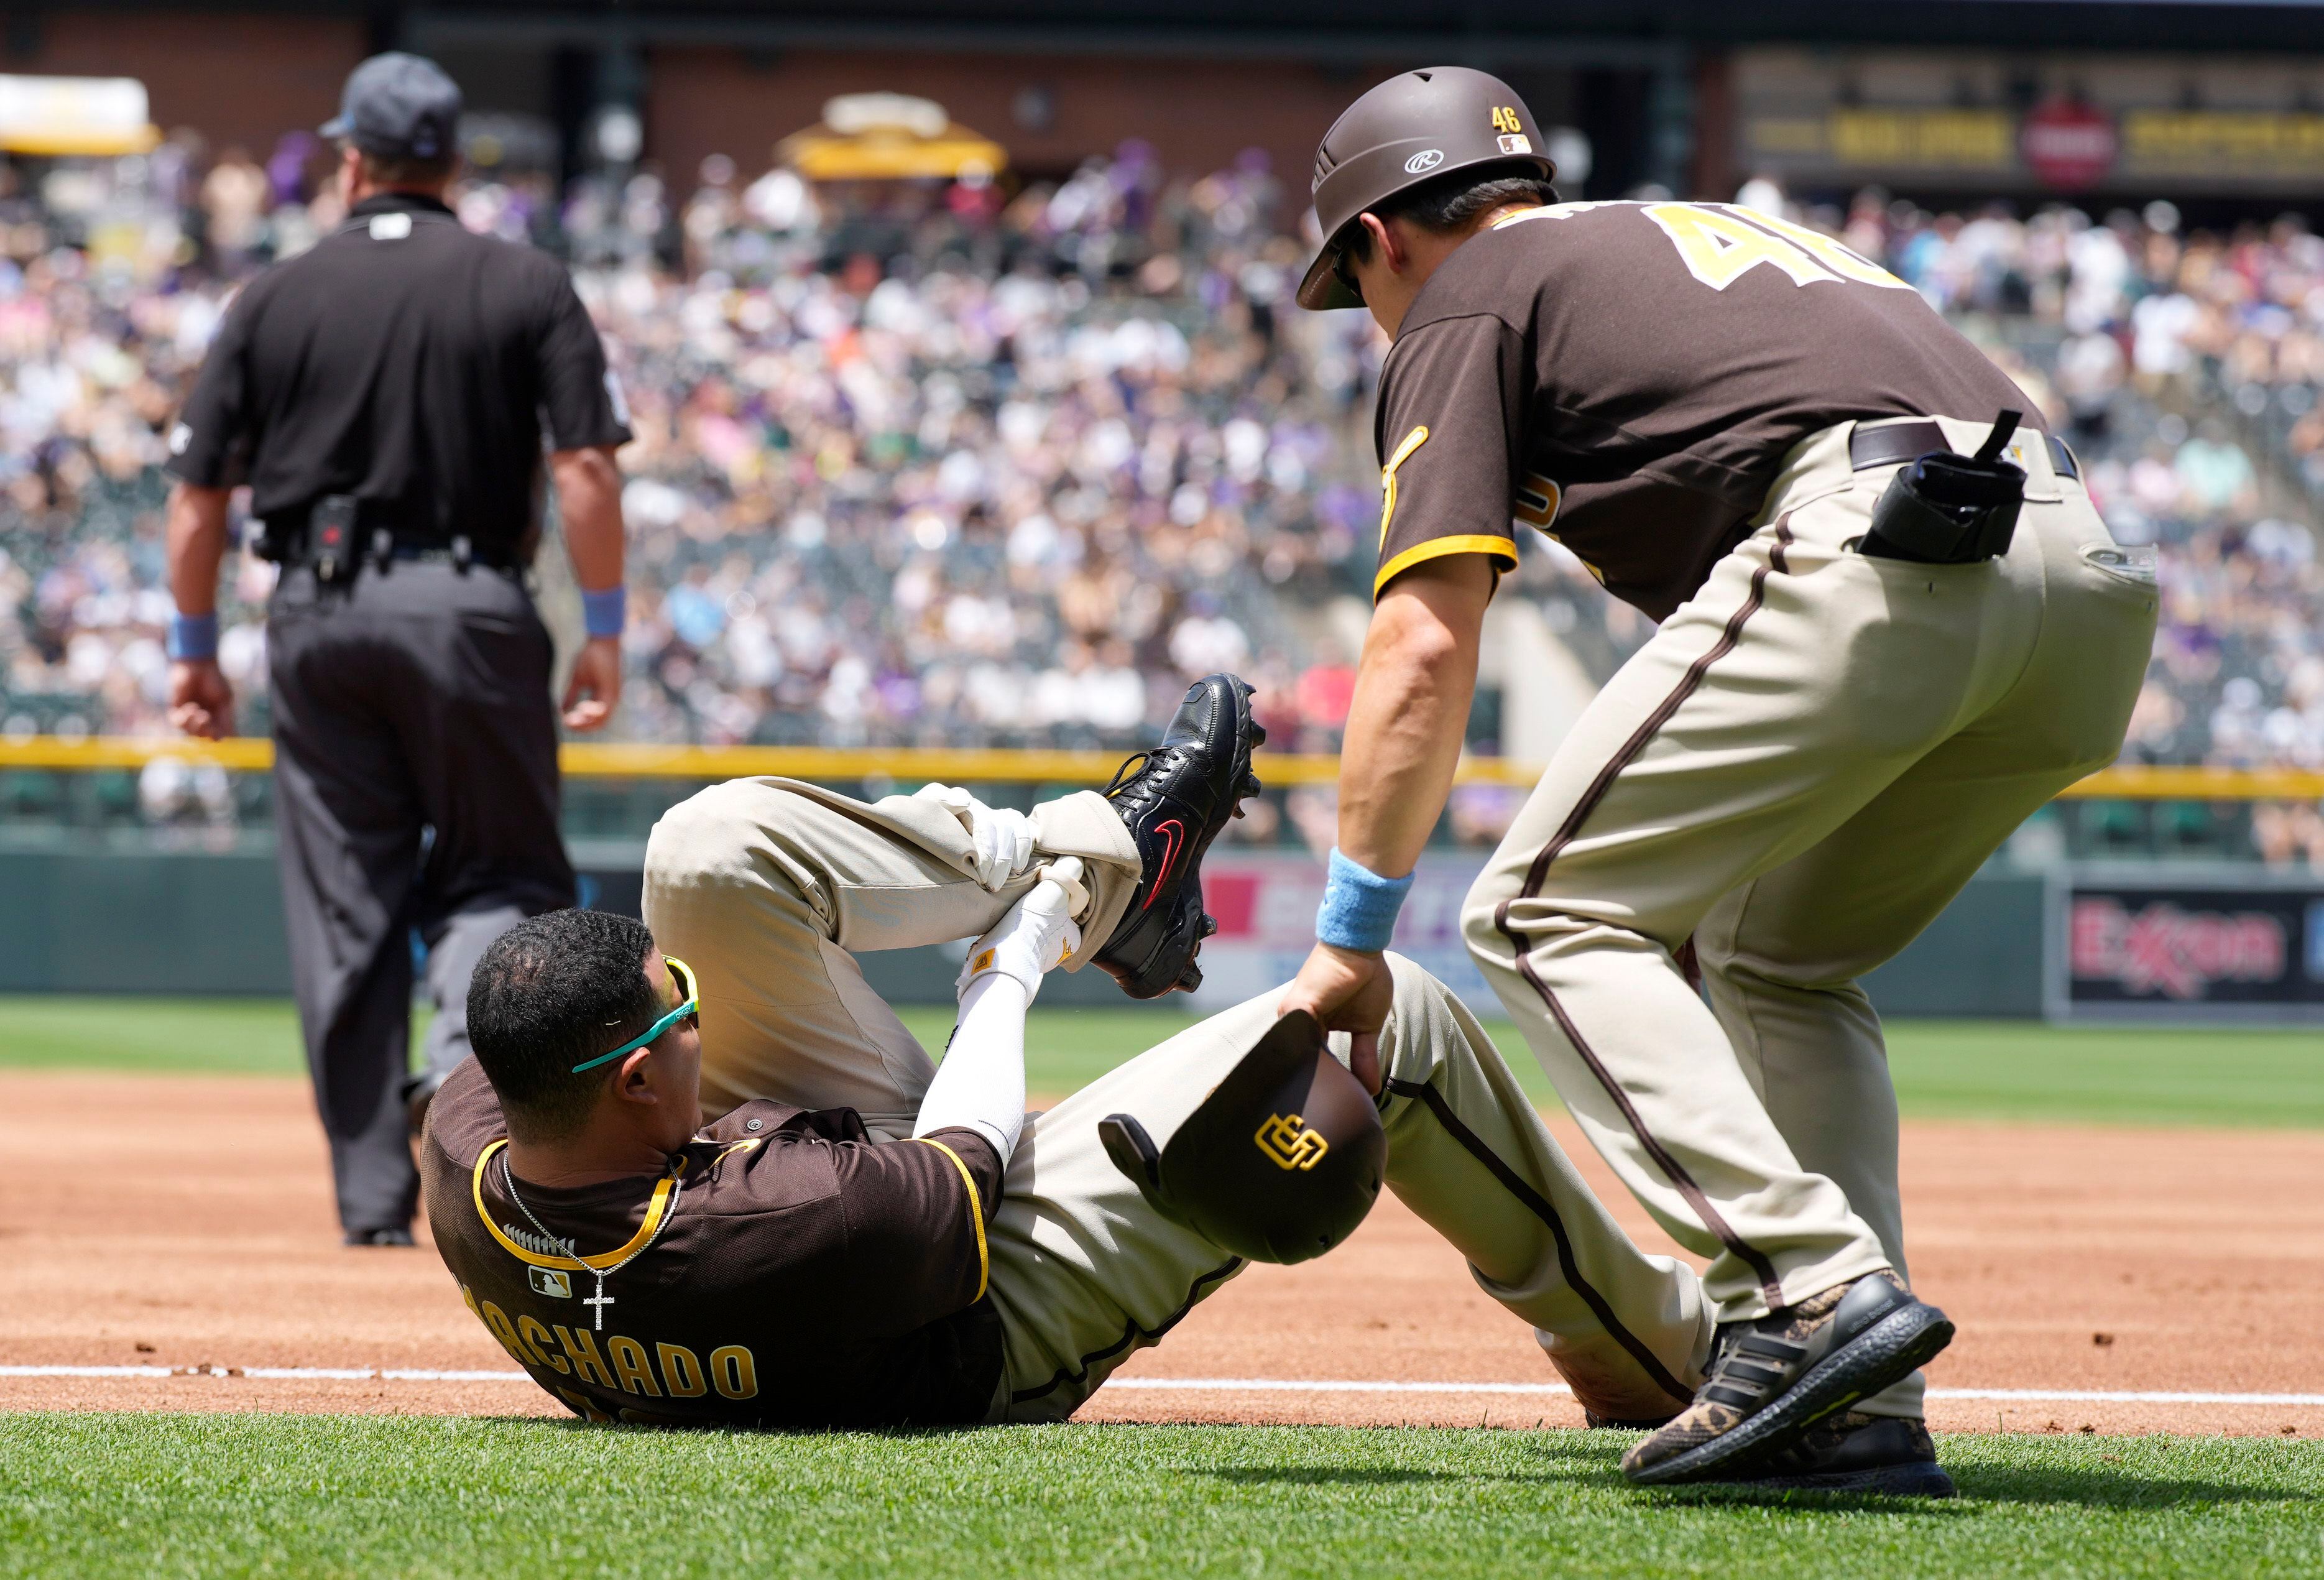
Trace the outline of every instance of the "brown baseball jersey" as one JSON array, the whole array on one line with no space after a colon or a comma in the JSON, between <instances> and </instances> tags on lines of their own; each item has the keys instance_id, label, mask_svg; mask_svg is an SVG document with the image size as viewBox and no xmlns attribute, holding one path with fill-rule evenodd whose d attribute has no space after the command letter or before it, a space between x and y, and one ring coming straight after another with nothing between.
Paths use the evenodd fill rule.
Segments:
<instances>
[{"instance_id":1,"label":"brown baseball jersey","mask_svg":"<svg viewBox=\"0 0 2324 1580\"><path fill-rule=\"evenodd\" d=\"M1838 243L1810 229L1735 206L1587 201L1523 210L1465 242L1436 270L1409 310L1384 366L1376 427L1384 497L1375 596L1410 566L1446 554L1486 553L1503 569L1515 567L1518 527L1538 529L1572 550L1613 594L1660 621L1694 592L1761 506L1784 453L1807 436L1849 420L1917 415L1981 419L2012 407L2040 421L2028 398L1904 282Z\"/></svg>"},{"instance_id":2,"label":"brown baseball jersey","mask_svg":"<svg viewBox=\"0 0 2324 1580\"><path fill-rule=\"evenodd\" d=\"M853 1110L806 1111L770 1102L748 1102L698 1133L661 1177L558 1189L516 1180L522 1203L551 1234L581 1251L589 1269L558 1252L507 1192L503 1112L480 1067L470 1059L448 1078L430 1105L421 1166L435 1242L471 1311L536 1381L579 1414L595 1419L804 1428L960 1424L982 1419L998 1390L1002 1364L1001 1322L988 1297L985 1230L1001 1194L1002 1161L981 1134L963 1129L888 1144L872 1141ZM616 1267L605 1279L602 1307L594 1269Z\"/></svg>"}]
</instances>

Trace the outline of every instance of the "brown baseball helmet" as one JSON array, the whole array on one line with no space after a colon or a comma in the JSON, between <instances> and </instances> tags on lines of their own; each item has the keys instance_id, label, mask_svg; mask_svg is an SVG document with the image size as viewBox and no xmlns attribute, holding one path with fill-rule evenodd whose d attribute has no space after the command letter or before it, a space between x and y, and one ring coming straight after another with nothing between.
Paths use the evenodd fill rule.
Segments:
<instances>
[{"instance_id":1,"label":"brown baseball helmet","mask_svg":"<svg viewBox=\"0 0 2324 1580\"><path fill-rule=\"evenodd\" d=\"M1464 168L1492 164L1528 167L1546 181L1555 174L1533 115L1515 91L1496 77L1467 68L1442 67L1406 71L1370 89L1338 118L1318 146L1313 180L1313 201L1324 241L1296 293L1301 306L1316 310L1362 306L1361 298L1340 279L1334 268L1347 233L1364 210L1415 185Z\"/></svg>"},{"instance_id":2,"label":"brown baseball helmet","mask_svg":"<svg viewBox=\"0 0 2324 1580\"><path fill-rule=\"evenodd\" d=\"M1100 1137L1111 1160L1160 1214L1235 1254L1263 1262L1293 1263L1314 1258L1344 1241L1372 1208L1383 1182L1388 1142L1374 1101L1353 1075L1329 1054L1315 1018L1296 1011L1278 1020L1158 1149L1136 1116L1117 1113L1100 1121Z\"/></svg>"}]
</instances>

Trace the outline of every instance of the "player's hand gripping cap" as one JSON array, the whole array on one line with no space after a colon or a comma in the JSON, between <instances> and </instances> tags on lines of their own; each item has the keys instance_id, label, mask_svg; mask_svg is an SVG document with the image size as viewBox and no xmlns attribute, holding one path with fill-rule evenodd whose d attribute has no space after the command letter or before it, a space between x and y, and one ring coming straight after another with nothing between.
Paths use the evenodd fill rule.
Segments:
<instances>
[{"instance_id":1,"label":"player's hand gripping cap","mask_svg":"<svg viewBox=\"0 0 2324 1580\"><path fill-rule=\"evenodd\" d=\"M1100 1137L1110 1157L1160 1214L1237 1255L1259 1261L1291 1264L1314 1258L1342 1243L1372 1208L1383 1183L1388 1144L1377 1109L1360 1082L1327 1051L1318 1021L1303 1011L1278 1020L1158 1149L1136 1116L1118 1113L1100 1121Z\"/></svg>"},{"instance_id":2,"label":"player's hand gripping cap","mask_svg":"<svg viewBox=\"0 0 2324 1580\"><path fill-rule=\"evenodd\" d=\"M1553 180L1554 169L1532 114L1514 90L1496 77L1467 68L1440 67L1406 71L1370 89L1343 113L1325 134L1317 151L1312 186L1313 202L1324 243L1303 279L1296 299L1306 309L1360 308L1362 300L1336 272L1340 249L1360 213L1401 191L1452 171L1488 164L1509 164Z\"/></svg>"}]
</instances>

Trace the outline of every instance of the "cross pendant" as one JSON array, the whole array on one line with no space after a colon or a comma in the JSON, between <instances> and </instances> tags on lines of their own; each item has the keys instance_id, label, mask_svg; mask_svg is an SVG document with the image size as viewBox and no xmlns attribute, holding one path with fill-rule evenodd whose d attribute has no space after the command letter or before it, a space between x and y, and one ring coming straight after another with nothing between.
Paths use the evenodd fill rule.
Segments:
<instances>
[{"instance_id":1,"label":"cross pendant","mask_svg":"<svg viewBox=\"0 0 2324 1580\"><path fill-rule=\"evenodd\" d=\"M604 1307L615 1302L613 1298L604 1295L602 1283L595 1297L584 1298L582 1303L595 1308L594 1326L596 1331L603 1331Z\"/></svg>"}]
</instances>

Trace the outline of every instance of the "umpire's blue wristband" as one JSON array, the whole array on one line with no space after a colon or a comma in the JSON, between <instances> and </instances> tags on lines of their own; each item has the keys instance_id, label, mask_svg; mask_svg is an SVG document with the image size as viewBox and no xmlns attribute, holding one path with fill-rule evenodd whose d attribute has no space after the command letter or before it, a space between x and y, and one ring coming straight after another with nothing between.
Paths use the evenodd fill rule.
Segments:
<instances>
[{"instance_id":1,"label":"umpire's blue wristband","mask_svg":"<svg viewBox=\"0 0 2324 1580\"><path fill-rule=\"evenodd\" d=\"M583 591L581 595L586 634L593 639L617 638L622 635L625 622L625 587L618 586L598 592Z\"/></svg>"},{"instance_id":2,"label":"umpire's blue wristband","mask_svg":"<svg viewBox=\"0 0 2324 1580\"><path fill-rule=\"evenodd\" d=\"M1317 915L1317 938L1324 943L1351 950L1379 952L1388 947L1400 906L1415 881L1413 873L1398 879L1383 878L1349 858L1335 847L1331 853L1325 891Z\"/></svg>"},{"instance_id":3,"label":"umpire's blue wristband","mask_svg":"<svg viewBox=\"0 0 2324 1580\"><path fill-rule=\"evenodd\" d=\"M217 614L213 613L200 615L174 614L167 634L166 646L168 657L174 661L205 661L216 659L218 645L219 624Z\"/></svg>"}]
</instances>

